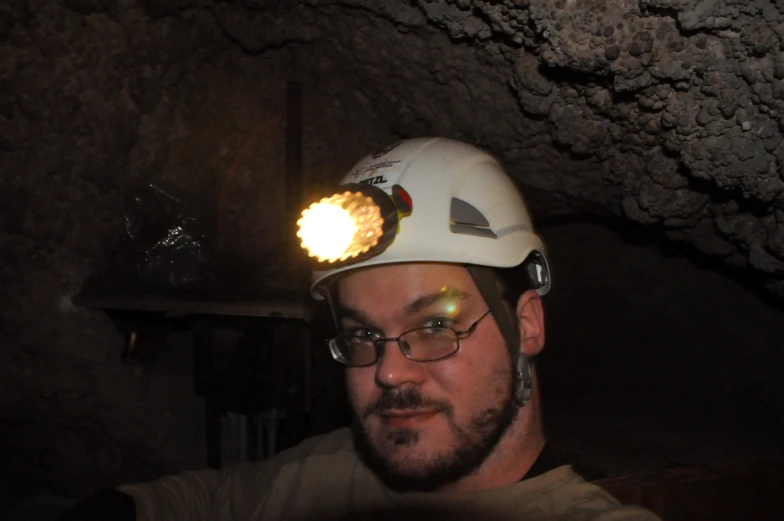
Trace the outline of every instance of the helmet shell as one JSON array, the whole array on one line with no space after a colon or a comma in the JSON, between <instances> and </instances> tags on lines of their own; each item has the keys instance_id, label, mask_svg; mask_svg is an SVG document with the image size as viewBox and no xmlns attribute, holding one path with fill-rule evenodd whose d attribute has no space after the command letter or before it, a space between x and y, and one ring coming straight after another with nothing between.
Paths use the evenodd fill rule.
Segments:
<instances>
[{"instance_id":1,"label":"helmet shell","mask_svg":"<svg viewBox=\"0 0 784 521\"><path fill-rule=\"evenodd\" d=\"M400 185L410 196L413 203L413 213L400 221L399 230L392 243L380 254L356 263L325 270L314 271L311 288L315 298L321 298L325 284L336 276L361 268L395 263L434 262L469 264L501 268L515 267L523 263L532 252L539 252L547 270L547 257L543 241L535 234L530 216L523 198L516 185L493 156L475 146L444 138L416 138L398 142L377 153L364 156L339 183L367 183L382 189L391 196L393 185ZM550 275L537 291L543 295L550 290Z\"/></svg>"}]
</instances>

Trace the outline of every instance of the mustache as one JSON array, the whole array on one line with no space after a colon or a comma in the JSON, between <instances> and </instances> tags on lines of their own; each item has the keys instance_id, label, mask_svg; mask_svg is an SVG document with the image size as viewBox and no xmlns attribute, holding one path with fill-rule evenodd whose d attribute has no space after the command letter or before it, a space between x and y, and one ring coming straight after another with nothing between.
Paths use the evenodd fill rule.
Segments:
<instances>
[{"instance_id":1,"label":"mustache","mask_svg":"<svg viewBox=\"0 0 784 521\"><path fill-rule=\"evenodd\" d=\"M428 408L442 410L449 412L451 408L448 403L441 401L427 398L415 388L407 388L398 390L384 390L377 401L366 408L363 415L365 418L373 414L377 414L382 413L387 410L399 410Z\"/></svg>"}]
</instances>

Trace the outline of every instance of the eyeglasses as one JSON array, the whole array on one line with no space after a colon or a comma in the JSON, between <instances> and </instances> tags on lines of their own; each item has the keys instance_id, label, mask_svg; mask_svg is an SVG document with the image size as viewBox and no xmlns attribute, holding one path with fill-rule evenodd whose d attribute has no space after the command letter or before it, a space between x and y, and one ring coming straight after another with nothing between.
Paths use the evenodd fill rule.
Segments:
<instances>
[{"instance_id":1,"label":"eyeglasses","mask_svg":"<svg viewBox=\"0 0 784 521\"><path fill-rule=\"evenodd\" d=\"M460 340L470 335L476 328L482 319L491 314L489 310L462 332L449 327L422 327L409 330L396 337L384 338L372 338L373 331L361 330L343 333L332 339L328 343L332 355L335 360L349 367L363 367L375 364L380 357L386 343L394 340L405 357L413 361L424 362L430 362L440 360L453 355L459 350Z\"/></svg>"}]
</instances>

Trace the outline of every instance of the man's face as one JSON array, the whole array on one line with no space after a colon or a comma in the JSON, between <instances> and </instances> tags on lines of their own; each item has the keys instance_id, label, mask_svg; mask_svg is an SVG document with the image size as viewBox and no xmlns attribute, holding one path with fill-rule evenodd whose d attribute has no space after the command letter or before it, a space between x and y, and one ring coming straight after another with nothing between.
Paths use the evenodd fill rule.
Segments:
<instances>
[{"instance_id":1,"label":"man's face","mask_svg":"<svg viewBox=\"0 0 784 521\"><path fill-rule=\"evenodd\" d=\"M459 351L448 358L431 362L412 361L404 356L396 342L387 342L379 359L373 366L348 368L346 372L347 388L355 419L354 428L358 448L369 464L391 487L416 490L432 490L459 479L478 467L491 452L514 418L517 410L512 398L512 370L507 349L492 316L488 315L480 321L469 336L461 339ZM489 310L465 267L433 263L390 265L359 270L341 279L338 288L338 309L343 331L357 331L361 334L375 333L377 337L396 337L409 330L420 327L448 326L463 332Z\"/></svg>"}]
</instances>

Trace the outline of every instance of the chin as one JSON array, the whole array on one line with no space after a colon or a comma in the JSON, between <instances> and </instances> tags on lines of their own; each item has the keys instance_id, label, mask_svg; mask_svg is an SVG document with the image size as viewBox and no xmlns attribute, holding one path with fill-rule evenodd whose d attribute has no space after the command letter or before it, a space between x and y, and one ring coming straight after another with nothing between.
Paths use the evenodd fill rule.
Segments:
<instances>
[{"instance_id":1,"label":"chin","mask_svg":"<svg viewBox=\"0 0 784 521\"><path fill-rule=\"evenodd\" d=\"M426 477L429 469L433 463L442 459L449 459L449 453L448 448L453 446L453 441L439 433L437 426L432 426L416 428L390 428L383 425L372 431L370 441L373 451L389 473L396 475L401 479L409 479L418 480Z\"/></svg>"},{"instance_id":2,"label":"chin","mask_svg":"<svg viewBox=\"0 0 784 521\"><path fill-rule=\"evenodd\" d=\"M382 447L376 446L375 449L377 457L374 467L391 488L401 490L421 490L425 491L442 484L440 478L436 483L431 482L434 468L438 467L441 460L450 460L450 453L443 453L444 446L432 446L424 442L418 442L412 445L406 445L400 446L386 442Z\"/></svg>"}]
</instances>

